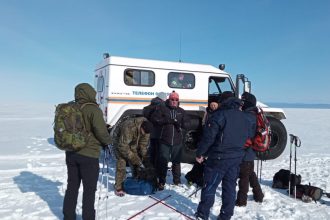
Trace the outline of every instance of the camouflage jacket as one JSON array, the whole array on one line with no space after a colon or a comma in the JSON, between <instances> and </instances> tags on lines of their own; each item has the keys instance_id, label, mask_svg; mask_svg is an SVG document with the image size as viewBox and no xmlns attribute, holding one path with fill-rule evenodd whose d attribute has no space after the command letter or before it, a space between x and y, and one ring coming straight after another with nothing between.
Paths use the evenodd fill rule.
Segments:
<instances>
[{"instance_id":1,"label":"camouflage jacket","mask_svg":"<svg viewBox=\"0 0 330 220\"><path fill-rule=\"evenodd\" d=\"M142 134L140 129L143 121L148 120L143 117L137 117L135 118L129 118L124 121L120 124L118 126L114 132L113 142L115 153L117 157L121 157L127 159L130 164L134 165L139 165L147 159L147 150L149 142L150 134Z\"/></svg>"}]
</instances>

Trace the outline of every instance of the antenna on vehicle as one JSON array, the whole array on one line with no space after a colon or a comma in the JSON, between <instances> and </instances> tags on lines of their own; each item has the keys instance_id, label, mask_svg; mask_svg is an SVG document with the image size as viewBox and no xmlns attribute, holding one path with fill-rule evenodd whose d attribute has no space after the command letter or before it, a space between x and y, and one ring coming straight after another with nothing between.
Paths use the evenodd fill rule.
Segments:
<instances>
[{"instance_id":1,"label":"antenna on vehicle","mask_svg":"<svg viewBox=\"0 0 330 220\"><path fill-rule=\"evenodd\" d=\"M181 57L181 48L182 42L181 44L182 33L180 29L180 33L179 46L179 62L182 62Z\"/></svg>"}]
</instances>

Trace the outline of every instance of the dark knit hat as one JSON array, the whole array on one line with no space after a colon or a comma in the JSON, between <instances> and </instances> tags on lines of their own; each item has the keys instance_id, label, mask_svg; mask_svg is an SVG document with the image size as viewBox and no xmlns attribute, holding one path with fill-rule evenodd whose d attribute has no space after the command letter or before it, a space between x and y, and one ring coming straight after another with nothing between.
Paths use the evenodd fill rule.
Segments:
<instances>
[{"instance_id":1,"label":"dark knit hat","mask_svg":"<svg viewBox=\"0 0 330 220\"><path fill-rule=\"evenodd\" d=\"M245 109L251 107L255 107L257 102L256 98L253 94L246 92L244 92L241 97L241 99L244 103L243 104L243 109Z\"/></svg>"},{"instance_id":2,"label":"dark knit hat","mask_svg":"<svg viewBox=\"0 0 330 220\"><path fill-rule=\"evenodd\" d=\"M149 121L143 121L142 125L141 123L141 128L143 128L144 132L148 134L152 132L153 128L153 124Z\"/></svg>"},{"instance_id":3,"label":"dark knit hat","mask_svg":"<svg viewBox=\"0 0 330 220\"><path fill-rule=\"evenodd\" d=\"M231 97L233 97L236 95L231 91L223 91L225 92L221 93L219 100L220 104L221 103L227 99Z\"/></svg>"},{"instance_id":4,"label":"dark knit hat","mask_svg":"<svg viewBox=\"0 0 330 220\"><path fill-rule=\"evenodd\" d=\"M220 103L220 96L218 95L216 96L210 96L208 101L209 103L213 102Z\"/></svg>"}]
</instances>

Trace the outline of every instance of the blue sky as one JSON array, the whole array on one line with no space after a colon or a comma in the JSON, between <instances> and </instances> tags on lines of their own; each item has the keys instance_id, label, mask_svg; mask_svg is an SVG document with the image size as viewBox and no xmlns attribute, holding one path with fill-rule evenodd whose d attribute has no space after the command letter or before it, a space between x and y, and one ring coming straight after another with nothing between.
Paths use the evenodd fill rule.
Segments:
<instances>
[{"instance_id":1,"label":"blue sky","mask_svg":"<svg viewBox=\"0 0 330 220\"><path fill-rule=\"evenodd\" d=\"M326 0L208 0L203 1L199 0L116 0L89 1L57 0L3 0L0 4L0 98L2 102L40 102L57 103L73 99L73 87L80 82L93 83L93 73L95 65L101 60L103 52L108 52L112 55L173 61L182 60L186 62L216 65L226 63L226 70L234 76L239 73L245 73L252 82L252 90L259 100L266 102L311 103L330 103L330 8L330 1ZM181 37L181 54L180 51L180 35Z\"/></svg>"}]
</instances>

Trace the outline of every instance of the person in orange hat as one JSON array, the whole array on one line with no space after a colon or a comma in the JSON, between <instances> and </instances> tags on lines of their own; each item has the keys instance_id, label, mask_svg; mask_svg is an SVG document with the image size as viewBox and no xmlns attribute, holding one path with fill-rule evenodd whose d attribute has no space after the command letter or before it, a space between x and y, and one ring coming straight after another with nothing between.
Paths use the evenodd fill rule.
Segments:
<instances>
[{"instance_id":1,"label":"person in orange hat","mask_svg":"<svg viewBox=\"0 0 330 220\"><path fill-rule=\"evenodd\" d=\"M174 91L168 95L170 96L166 101L164 106L160 106L158 110L153 113L151 117L151 121L156 124L160 127L162 132L161 131L159 139L158 162L156 168L159 182L158 189L163 190L165 186L166 180L167 169L168 162L172 161L172 167L173 183L177 185L181 184L181 165L180 163L182 147L182 128L188 128L187 121L185 110L179 107L179 94Z\"/></svg>"}]
</instances>

